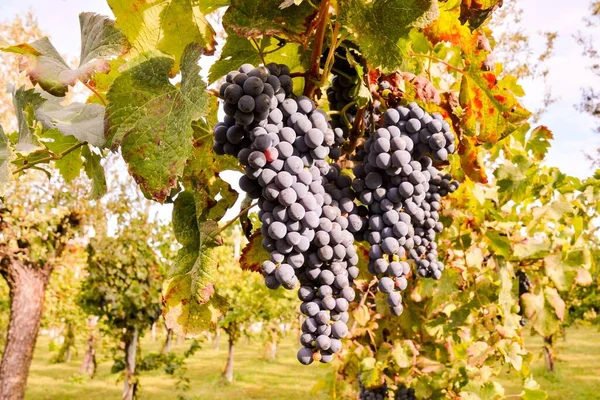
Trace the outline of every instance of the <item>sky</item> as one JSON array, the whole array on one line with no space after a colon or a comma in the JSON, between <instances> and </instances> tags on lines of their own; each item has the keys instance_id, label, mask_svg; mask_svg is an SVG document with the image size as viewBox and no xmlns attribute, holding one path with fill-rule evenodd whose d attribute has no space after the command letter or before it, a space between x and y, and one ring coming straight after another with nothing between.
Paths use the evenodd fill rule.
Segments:
<instances>
[{"instance_id":1,"label":"sky","mask_svg":"<svg viewBox=\"0 0 600 400\"><path fill-rule=\"evenodd\" d=\"M557 102L550 106L539 122L552 130L555 138L547 158L548 165L557 167L568 174L583 178L593 175L593 169L585 155L593 152L595 148L600 146L600 136L593 131L597 123L592 117L578 112L575 107L579 102L582 87L600 83L588 69L588 61L581 54L581 49L577 44L573 36L583 27L583 19L588 13L589 0L570 0L567 8L563 0L519 0L523 12L522 18L524 30L532 36L531 44L535 54L544 50L544 40L538 33L544 31L556 31L560 34L556 42L553 57L548 61L549 73L547 78ZM37 17L42 31L48 34L59 52L70 57L78 57L80 50L80 44L78 14L83 11L91 11L106 15L113 15L105 0L0 0L0 19L9 20L15 16L32 10ZM523 102L526 107L533 110L539 108L542 103L545 83L540 79L521 81L526 93ZM225 178L232 183L237 179L230 175ZM202 63L204 67L212 61L206 58ZM161 210L161 214L168 212L168 207ZM595 38L597 43L600 41L600 34Z\"/></svg>"}]
</instances>

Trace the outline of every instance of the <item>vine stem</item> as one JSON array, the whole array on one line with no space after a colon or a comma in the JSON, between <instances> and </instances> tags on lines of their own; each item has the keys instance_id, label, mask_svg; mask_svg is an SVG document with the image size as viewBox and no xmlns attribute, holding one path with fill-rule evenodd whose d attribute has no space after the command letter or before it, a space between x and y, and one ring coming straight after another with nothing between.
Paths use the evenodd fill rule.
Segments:
<instances>
[{"instance_id":1,"label":"vine stem","mask_svg":"<svg viewBox=\"0 0 600 400\"><path fill-rule=\"evenodd\" d=\"M315 82L319 82L319 70L320 58L322 53L329 13L330 0L323 0L320 5L317 19L318 21L316 29L313 50L311 56L310 68L307 75L304 90L304 95L312 99L315 89L316 89Z\"/></svg>"},{"instance_id":2,"label":"vine stem","mask_svg":"<svg viewBox=\"0 0 600 400\"><path fill-rule=\"evenodd\" d=\"M223 232L239 219L240 217L246 213L252 208L258 205L258 202L254 202L240 211L237 215L228 222L215 233L214 236L216 236L222 233Z\"/></svg>"},{"instance_id":3,"label":"vine stem","mask_svg":"<svg viewBox=\"0 0 600 400\"><path fill-rule=\"evenodd\" d=\"M440 63L444 65L450 69L454 70L460 73L465 74L466 72L465 70L454 66L443 60L433 56L426 54L424 54L409 52L409 55L415 57L419 57L424 58Z\"/></svg>"},{"instance_id":4,"label":"vine stem","mask_svg":"<svg viewBox=\"0 0 600 400\"><path fill-rule=\"evenodd\" d=\"M20 167L13 172L13 175L17 174L25 170L33 167L38 164L44 163L49 161L58 160L62 159L65 156L81 147L88 144L87 142L81 142L72 146L57 154L53 154L51 155L34 161L28 162L24 165Z\"/></svg>"},{"instance_id":5,"label":"vine stem","mask_svg":"<svg viewBox=\"0 0 600 400\"><path fill-rule=\"evenodd\" d=\"M107 106L107 104L106 100L102 97L98 91L86 82L81 81L83 84L85 86L96 95L101 102L102 102L105 107Z\"/></svg>"},{"instance_id":6,"label":"vine stem","mask_svg":"<svg viewBox=\"0 0 600 400\"><path fill-rule=\"evenodd\" d=\"M332 33L331 44L325 64L323 72L320 81L320 86L323 86L326 82L328 78L330 71L333 66L335 55L335 51L338 45L337 43L337 39L339 35L340 23L336 22L333 29Z\"/></svg>"}]
</instances>

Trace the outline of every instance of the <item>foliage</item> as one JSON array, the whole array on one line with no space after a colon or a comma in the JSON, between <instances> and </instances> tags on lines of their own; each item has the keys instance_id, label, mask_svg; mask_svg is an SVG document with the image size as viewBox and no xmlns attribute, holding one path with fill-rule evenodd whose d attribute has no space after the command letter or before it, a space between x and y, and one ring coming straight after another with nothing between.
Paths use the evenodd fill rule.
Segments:
<instances>
[{"instance_id":1,"label":"foliage","mask_svg":"<svg viewBox=\"0 0 600 400\"><path fill-rule=\"evenodd\" d=\"M238 253L243 241L239 227L235 225L235 229L231 229L225 234L226 240L223 245L219 246L214 253L218 264L215 288L216 295L221 296L227 304L227 308L219 323L236 343L241 334L252 335L253 331L253 325L260 324L261 332L268 335L272 333L274 337L267 336L267 341L273 340L277 342L286 332L280 327L293 322L297 314L294 293L286 291L272 291L265 286L263 278L259 274L240 268L239 260L235 258L236 248Z\"/></svg>"},{"instance_id":2,"label":"foliage","mask_svg":"<svg viewBox=\"0 0 600 400\"><path fill-rule=\"evenodd\" d=\"M148 239L148 221L139 219L131 221L130 225L122 229L116 237L104 237L94 238L88 246L87 276L82 286L79 302L87 313L105 318L114 329L125 330L136 328L141 332L151 326L160 316L160 287L162 279L161 270L162 259Z\"/></svg>"},{"instance_id":3,"label":"foliage","mask_svg":"<svg viewBox=\"0 0 600 400\"><path fill-rule=\"evenodd\" d=\"M417 389L418 398L501 398L505 391L496 378L504 365L523 379L522 399L546 397L530 375L531 354L525 349L514 280L516 271L525 269L532 278L534 290L520 299L533 331L552 341L564 324L569 294L591 283L597 239L593 220L598 216L600 174L582 182L542 163L553 136L547 127L531 127L527 122L531 113L519 104L524 90L491 56L495 45L487 21L502 1L377 0L372 2L244 1L218 2L227 7L222 21L228 36L219 59L208 74L211 81L245 62L286 62L305 85L295 84L295 92L319 100L329 82L331 63L320 64L324 48L332 55L339 46L355 45L365 61L352 66L363 80L356 102L369 109L414 101L449 120L459 140L458 151L444 167L462 182L461 189L443 203L446 231L439 241L447 267L442 281L411 280L403 316L392 319L368 282L360 281L361 301L352 306L351 336L330 380L331 390L352 397L359 372L365 387L402 383ZM214 50L214 30L204 15L216 8L187 0L171 0L136 8L130 1L110 1L118 21L85 13L81 15L82 55L78 69L70 69L47 38L27 43L0 43L2 50L28 58L27 74L36 89L14 88L13 94L18 130L0 134L0 162L4 179L53 162L67 180L75 179L83 168L94 184L96 197L106 192L101 158L105 147L121 152L130 172L146 196L160 202L174 202L173 223L175 236L181 246L162 288L166 323L180 335L195 336L215 323L217 315L225 311L224 326L237 331L257 319L278 318L264 311L259 278L229 262L218 262L231 251L221 235L232 223L218 225L239 196L220 176L223 171L241 169L232 157L217 157L213 151L211 129L217 118L217 92L207 92L196 61ZM89 277L82 302L117 327L146 326L158 317L159 304L156 295L160 260L153 246L143 239L148 229L135 219L120 229L119 238L96 239L90 248ZM64 96L75 81L83 82L94 93L87 103L62 104L54 96ZM356 122L344 150L353 152L364 129ZM253 238L246 253L258 258L258 238ZM383 80L393 84L393 97L378 89ZM245 259L243 265L255 265L257 261Z\"/></svg>"}]
</instances>

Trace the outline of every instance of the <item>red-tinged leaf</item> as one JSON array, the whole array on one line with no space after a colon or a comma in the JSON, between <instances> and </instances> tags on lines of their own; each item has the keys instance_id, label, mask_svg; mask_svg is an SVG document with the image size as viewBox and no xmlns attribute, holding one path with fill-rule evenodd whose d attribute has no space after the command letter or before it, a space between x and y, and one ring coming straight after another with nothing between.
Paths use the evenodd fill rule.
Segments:
<instances>
[{"instance_id":1,"label":"red-tinged leaf","mask_svg":"<svg viewBox=\"0 0 600 400\"><path fill-rule=\"evenodd\" d=\"M473 36L470 30L465 26L460 24L458 10L442 12L437 20L436 20L423 30L425 35L433 45L440 43L449 43L454 45L460 49L465 53L469 54L474 52L476 48L476 44L473 40Z\"/></svg>"},{"instance_id":2,"label":"red-tinged leaf","mask_svg":"<svg viewBox=\"0 0 600 400\"><path fill-rule=\"evenodd\" d=\"M475 144L475 140L471 137L463 136L460 141L459 146L460 161L464 174L472 180L476 182L484 183L488 182L487 174L483 164L483 155L480 151L479 147Z\"/></svg>"},{"instance_id":3,"label":"red-tinged leaf","mask_svg":"<svg viewBox=\"0 0 600 400\"><path fill-rule=\"evenodd\" d=\"M464 24L468 22L471 29L476 29L482 25L491 15L495 11L502 6L503 0L464 0L461 2L460 13L460 21Z\"/></svg>"},{"instance_id":4,"label":"red-tinged leaf","mask_svg":"<svg viewBox=\"0 0 600 400\"><path fill-rule=\"evenodd\" d=\"M542 161L546 155L548 150L551 145L550 140L554 139L551 131L545 126L537 126L531 133L527 141L526 148L527 151L530 151L534 158L539 161Z\"/></svg>"},{"instance_id":5,"label":"red-tinged leaf","mask_svg":"<svg viewBox=\"0 0 600 400\"><path fill-rule=\"evenodd\" d=\"M240 259L240 266L243 270L247 270L257 272L261 272L261 266L264 261L269 260L269 253L263 248L262 243L263 237L260 231L255 231L251 236L248 243L242 251Z\"/></svg>"},{"instance_id":6,"label":"red-tinged leaf","mask_svg":"<svg viewBox=\"0 0 600 400\"><path fill-rule=\"evenodd\" d=\"M512 92L506 87L499 86L496 75L492 72L482 72L471 67L462 77L459 99L460 104L464 111L461 120L465 135L476 138L476 143L495 143L513 132L526 122L531 113L521 106Z\"/></svg>"}]
</instances>

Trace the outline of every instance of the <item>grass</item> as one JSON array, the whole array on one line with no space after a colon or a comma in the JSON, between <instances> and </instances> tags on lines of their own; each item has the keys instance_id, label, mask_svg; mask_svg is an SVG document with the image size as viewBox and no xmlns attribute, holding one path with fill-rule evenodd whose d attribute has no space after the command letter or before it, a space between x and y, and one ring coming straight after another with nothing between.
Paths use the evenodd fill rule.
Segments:
<instances>
[{"instance_id":1,"label":"grass","mask_svg":"<svg viewBox=\"0 0 600 400\"><path fill-rule=\"evenodd\" d=\"M207 344L188 360L188 376L191 380L191 389L188 396L203 400L271 399L318 400L328 398L323 394L315 394L310 391L315 382L328 371L328 367L323 365L301 366L295 359L296 345L291 338L281 345L278 359L272 363L261 359L262 346L258 343L243 341L236 349L235 358L234 381L231 385L223 383L220 375L227 356L226 343L224 339L220 350L214 350ZM541 351L542 343L540 337L526 337L527 344L535 355L532 371L536 379L549 393L549 399L574 400L589 400L600 399L600 331L596 328L572 328L567 331L566 341L561 340L557 343L558 354L555 374L546 373ZM111 362L107 360L100 362L96 378L91 380L81 380L78 376L83 350L83 344L79 345L79 354L66 364L51 364L50 359L54 353L49 351L49 338L39 337L28 383L26 400L59 400L82 399L89 400L120 399L122 384L118 379L118 375L110 373ZM141 382L141 399L164 400L176 399L175 380L160 371L142 373ZM508 376L500 382L506 387L506 394L519 394L520 382L511 380ZM144 353L159 350L162 338L152 343L148 336L143 339L142 346ZM187 347L186 343L174 346L174 351L182 351Z\"/></svg>"}]
</instances>

